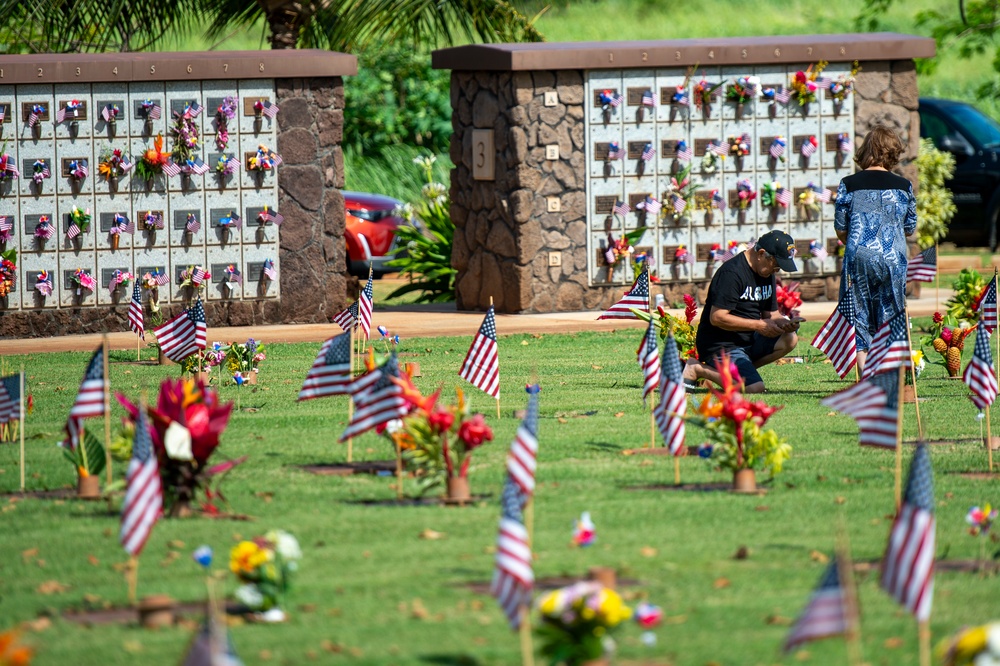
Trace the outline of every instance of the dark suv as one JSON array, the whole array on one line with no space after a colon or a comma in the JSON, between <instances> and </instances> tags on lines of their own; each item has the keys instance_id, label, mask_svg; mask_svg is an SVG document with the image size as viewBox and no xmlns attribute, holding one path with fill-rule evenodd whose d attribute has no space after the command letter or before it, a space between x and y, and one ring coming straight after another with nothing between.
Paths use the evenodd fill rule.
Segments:
<instances>
[{"instance_id":1,"label":"dark suv","mask_svg":"<svg viewBox=\"0 0 1000 666\"><path fill-rule=\"evenodd\" d=\"M919 102L920 128L921 138L930 138L937 148L953 154L957 163L953 179L946 184L953 194L957 212L950 225L947 239L958 244L979 246L988 244L991 250L996 250L1000 241L998 226L998 213L1000 209L1000 124L967 103L943 99L921 98Z\"/></svg>"}]
</instances>

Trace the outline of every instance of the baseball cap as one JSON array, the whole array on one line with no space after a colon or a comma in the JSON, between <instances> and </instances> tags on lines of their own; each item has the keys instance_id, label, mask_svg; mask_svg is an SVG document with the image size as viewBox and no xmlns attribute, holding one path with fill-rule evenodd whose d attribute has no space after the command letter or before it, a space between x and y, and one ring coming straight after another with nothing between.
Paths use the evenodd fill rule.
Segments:
<instances>
[{"instance_id":1,"label":"baseball cap","mask_svg":"<svg viewBox=\"0 0 1000 666\"><path fill-rule=\"evenodd\" d=\"M781 269L787 272L793 272L797 271L797 267L794 261L795 246L794 241L791 236L786 233L779 230L771 230L759 238L754 248L764 250L776 258L778 264Z\"/></svg>"}]
</instances>

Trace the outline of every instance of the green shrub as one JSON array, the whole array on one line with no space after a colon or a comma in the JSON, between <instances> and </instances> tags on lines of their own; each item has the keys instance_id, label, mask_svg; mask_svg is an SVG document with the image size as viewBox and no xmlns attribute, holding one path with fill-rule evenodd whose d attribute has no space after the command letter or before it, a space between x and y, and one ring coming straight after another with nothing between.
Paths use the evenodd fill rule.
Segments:
<instances>
[{"instance_id":1,"label":"green shrub","mask_svg":"<svg viewBox=\"0 0 1000 666\"><path fill-rule=\"evenodd\" d=\"M384 49L367 51L358 56L358 75L346 78L343 145L367 156L384 154L388 148L401 144L426 148L434 153L447 152L451 134L450 71L431 69L430 56L407 48L388 47Z\"/></svg>"},{"instance_id":2,"label":"green shrub","mask_svg":"<svg viewBox=\"0 0 1000 666\"><path fill-rule=\"evenodd\" d=\"M960 321L978 322L979 317L978 305L980 297L987 284L986 279L976 270L969 268L963 268L952 284L954 292L952 296L946 303L948 315Z\"/></svg>"},{"instance_id":3,"label":"green shrub","mask_svg":"<svg viewBox=\"0 0 1000 666\"><path fill-rule=\"evenodd\" d=\"M371 192L393 197L402 201L413 201L418 198L425 181L420 171L413 168L414 159L426 154L426 150L403 144L388 147L379 155L361 153L350 146L345 147L344 153L346 188L352 191ZM438 154L433 164L432 178L448 187L450 182L450 169L454 167L447 154Z\"/></svg>"},{"instance_id":4,"label":"green shrub","mask_svg":"<svg viewBox=\"0 0 1000 666\"><path fill-rule=\"evenodd\" d=\"M956 211L951 191L945 187L945 182L953 175L955 168L954 156L946 152L936 149L931 139L921 139L917 163L919 175L919 186L917 194L917 229L918 243L923 249L934 245L946 235L949 224Z\"/></svg>"}]
</instances>

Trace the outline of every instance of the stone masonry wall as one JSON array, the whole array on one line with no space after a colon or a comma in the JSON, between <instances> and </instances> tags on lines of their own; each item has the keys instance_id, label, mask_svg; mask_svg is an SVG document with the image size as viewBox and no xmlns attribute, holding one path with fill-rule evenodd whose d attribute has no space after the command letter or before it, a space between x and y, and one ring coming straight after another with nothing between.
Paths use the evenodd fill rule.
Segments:
<instances>
[{"instance_id":1,"label":"stone masonry wall","mask_svg":"<svg viewBox=\"0 0 1000 666\"><path fill-rule=\"evenodd\" d=\"M623 286L589 286L587 276L586 179L584 115L584 76L581 70L519 72L453 72L451 82L454 133L451 141L452 177L452 220L456 225L451 264L457 269L456 292L458 310L484 310L492 299L499 312L549 312L607 308L622 296ZM908 148L897 171L917 186L916 158L919 140L918 92L913 61L864 61L856 82L856 144L876 122L884 122L897 131ZM493 129L496 154L495 181L477 181L472 179L472 129ZM684 293L694 293L703 303L709 281L654 284L653 293L663 293L668 303L680 301ZM802 279L803 298L836 297L840 277ZM559 160L545 160L545 145L559 144ZM553 107L543 106L545 92L557 91L559 103ZM548 267L548 252L561 251L562 266ZM547 212L547 196L560 198L560 212Z\"/></svg>"},{"instance_id":2,"label":"stone masonry wall","mask_svg":"<svg viewBox=\"0 0 1000 666\"><path fill-rule=\"evenodd\" d=\"M279 265L282 295L279 300L257 301L205 301L206 317L209 326L238 326L281 323L324 323L348 304L344 233L345 227L343 154L340 145L343 132L344 91L342 77L306 79L280 79L276 81L277 102L281 109L278 115L277 151L282 155L283 163L278 172L279 191L278 208L285 219L279 231ZM113 306L4 313L0 318L0 338L21 338L127 330L128 298ZM184 307L176 304L162 307L164 319L175 315Z\"/></svg>"}]
</instances>

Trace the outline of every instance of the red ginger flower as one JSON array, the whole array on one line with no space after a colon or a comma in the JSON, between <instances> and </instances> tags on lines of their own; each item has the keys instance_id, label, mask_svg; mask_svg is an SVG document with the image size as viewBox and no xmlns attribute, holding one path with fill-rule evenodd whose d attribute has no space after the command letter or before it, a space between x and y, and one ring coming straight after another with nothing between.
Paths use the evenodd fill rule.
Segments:
<instances>
[{"instance_id":1,"label":"red ginger flower","mask_svg":"<svg viewBox=\"0 0 1000 666\"><path fill-rule=\"evenodd\" d=\"M470 419L462 423L459 428L458 435L465 445L466 450L470 451L479 446L485 441L492 441L493 437L493 433L490 427L486 425L482 414L477 414Z\"/></svg>"},{"instance_id":2,"label":"red ginger flower","mask_svg":"<svg viewBox=\"0 0 1000 666\"><path fill-rule=\"evenodd\" d=\"M697 314L697 305L695 300L690 294L684 294L683 299L685 303L685 315L687 323L691 323L695 318Z\"/></svg>"}]
</instances>

